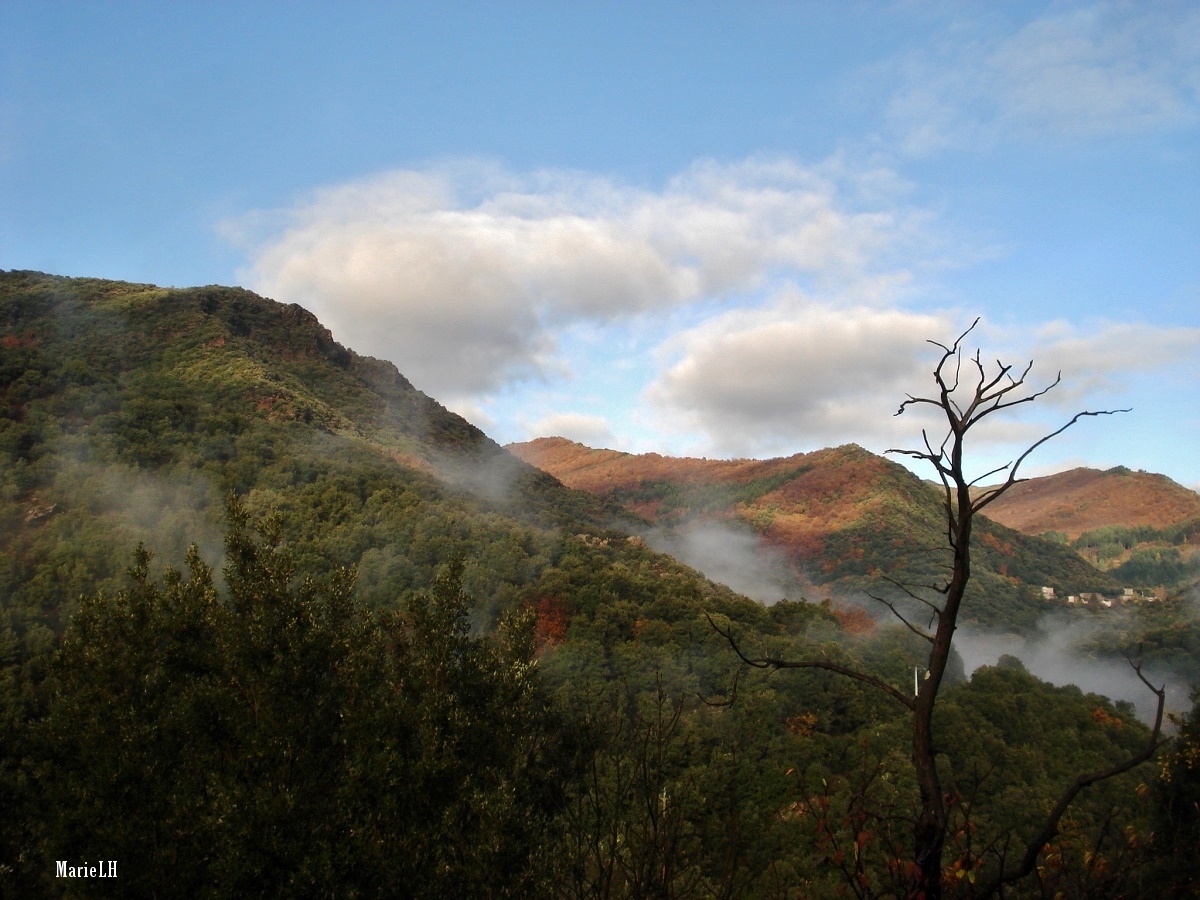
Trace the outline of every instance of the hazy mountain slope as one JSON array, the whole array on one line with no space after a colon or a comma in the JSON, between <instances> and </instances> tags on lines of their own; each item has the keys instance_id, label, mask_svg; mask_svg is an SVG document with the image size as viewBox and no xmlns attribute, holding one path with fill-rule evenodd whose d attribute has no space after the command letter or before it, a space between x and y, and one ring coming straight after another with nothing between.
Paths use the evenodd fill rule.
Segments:
<instances>
[{"instance_id":1,"label":"hazy mountain slope","mask_svg":"<svg viewBox=\"0 0 1200 900\"><path fill-rule=\"evenodd\" d=\"M900 466L852 444L772 461L673 459L654 454L638 455L591 449L561 438L545 438L509 447L516 455L546 470L570 486L589 490L618 502L659 525L678 526L701 519L723 521L754 530L769 547L782 552L802 577L826 589L878 588L880 574L904 581L928 581L937 576L945 545L940 503L924 483ZM977 534L975 587L967 615L994 624L1029 626L1044 609L1038 588L1047 584L1064 593L1085 590L1115 591L1119 585L1061 546L1030 538L994 522L981 521Z\"/></svg>"},{"instance_id":2,"label":"hazy mountain slope","mask_svg":"<svg viewBox=\"0 0 1200 900\"><path fill-rule=\"evenodd\" d=\"M476 427L414 388L390 363L359 355L339 345L313 315L295 304L286 306L239 289L215 287L175 290L88 279L68 279L15 271L0 276L5 379L0 389L16 422L24 422L27 403L45 399L61 418L54 424L62 436L89 433L140 464L172 459L175 447L195 442L194 424L209 413L275 424L300 422L316 433L350 438L403 465L473 489L495 500L516 497L515 510L538 508L594 522L614 511L517 461ZM151 449L137 444L149 432L164 438L164 445ZM177 403L162 398L170 385L188 398ZM21 437L8 436L17 442L35 440L27 427ZM132 398L134 409L119 408L120 399ZM115 411L118 419L96 422Z\"/></svg>"},{"instance_id":3,"label":"hazy mountain slope","mask_svg":"<svg viewBox=\"0 0 1200 900\"><path fill-rule=\"evenodd\" d=\"M1118 467L1105 471L1087 468L1078 468L1048 476L1035 478L1015 485L989 508L989 517L1029 535L1055 531L1074 539L1085 532L1108 526L1131 528L1145 526L1160 530L1200 516L1200 495L1161 475Z\"/></svg>"},{"instance_id":4,"label":"hazy mountain slope","mask_svg":"<svg viewBox=\"0 0 1200 900\"><path fill-rule=\"evenodd\" d=\"M188 543L197 542L209 563L220 564L224 496L237 492L254 515L279 515L304 573L350 564L359 571L358 591L373 604L428 585L438 567L457 554L467 558L467 585L489 616L509 603L548 566L562 533L602 530L624 515L616 508L516 459L472 425L413 388L392 364L360 356L339 345L310 313L233 288L164 289L147 285L7 271L0 274L0 605L19 642L45 643L61 630L79 595L117 586L136 542L143 541L164 561L179 564Z\"/></svg>"}]
</instances>

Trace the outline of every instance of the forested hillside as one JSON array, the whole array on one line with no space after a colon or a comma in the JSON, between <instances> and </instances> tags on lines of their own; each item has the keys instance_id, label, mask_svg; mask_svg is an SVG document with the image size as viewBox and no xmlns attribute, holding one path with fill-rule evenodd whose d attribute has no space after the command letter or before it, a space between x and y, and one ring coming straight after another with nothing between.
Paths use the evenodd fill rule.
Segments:
<instances>
[{"instance_id":1,"label":"forested hillside","mask_svg":"<svg viewBox=\"0 0 1200 900\"><path fill-rule=\"evenodd\" d=\"M3 327L0 513L6 550L0 580L8 618L19 637L60 631L76 597L115 584L132 546L141 539L170 559L180 560L189 543L197 541L213 563L219 562L225 494L241 495L252 514L278 513L304 573L334 565L357 565L360 592L372 605L398 591L430 585L436 567L457 553L470 557L466 583L496 609L533 576L530 563L549 552L540 535L568 523L577 530L614 524L613 511L513 458L474 427L416 390L388 363L359 356L338 345L310 313L233 289L164 290L147 286L9 272L0 283L0 323Z\"/></svg>"},{"instance_id":2,"label":"forested hillside","mask_svg":"<svg viewBox=\"0 0 1200 900\"><path fill-rule=\"evenodd\" d=\"M560 479L564 483L617 503L659 525L676 528L707 520L736 524L761 537L764 546L780 551L791 565L797 585L807 584L822 594L860 595L864 589L889 593L880 575L906 583L930 583L945 563L945 538L941 498L905 468L854 445L772 460L732 460L682 459L591 449L558 437L509 446L516 455ZM974 584L963 617L967 621L1020 631L1030 630L1046 610L1040 587L1051 586L1061 595L1083 592L1119 592L1120 584L1056 543L1039 540L990 521L983 521L975 536Z\"/></svg>"},{"instance_id":3,"label":"forested hillside","mask_svg":"<svg viewBox=\"0 0 1200 900\"><path fill-rule=\"evenodd\" d=\"M1176 588L1200 579L1200 495L1160 475L1116 467L1106 471L1081 468L1020 483L990 509L994 518L1027 534L1036 534L1065 544L1095 566L1130 586Z\"/></svg>"},{"instance_id":4,"label":"forested hillside","mask_svg":"<svg viewBox=\"0 0 1200 900\"><path fill-rule=\"evenodd\" d=\"M595 497L524 464L409 384L392 365L343 349L308 312L232 288L178 289L8 271L0 275L0 873L0 897L811 897L904 895L917 790L906 748L907 710L885 694L828 670L746 670L714 628L715 622L755 653L847 663L905 692L926 649L903 625L874 624L835 602L757 604L649 547L628 529L678 510L746 503L788 522L787 486L823 469L751 474L740 488L700 481L650 487L633 514L627 496ZM946 892L965 897L1035 832L1047 806L1079 775L1124 760L1149 734L1128 705L1038 681L1009 658L966 679L960 668L938 703L938 746L953 812L947 835ZM1198 779L1194 718L1157 767L1143 766L1085 791L1031 875L1012 896L1162 896L1195 883ZM937 541L920 489L853 447L828 452L865 487L863 516L824 536L828 580L867 579L905 554L872 522L908 522L915 546ZM982 542L979 609L1016 610L999 565L1040 547L994 529L997 548ZM58 862L117 861L116 880L58 878ZM1031 560L1023 584L1043 577Z\"/></svg>"}]
</instances>

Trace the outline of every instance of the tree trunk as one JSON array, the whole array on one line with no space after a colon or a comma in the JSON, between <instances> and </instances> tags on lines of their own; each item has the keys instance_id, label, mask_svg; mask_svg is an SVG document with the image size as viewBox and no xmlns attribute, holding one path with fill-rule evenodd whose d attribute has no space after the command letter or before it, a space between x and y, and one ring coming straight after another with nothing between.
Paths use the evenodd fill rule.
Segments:
<instances>
[{"instance_id":1,"label":"tree trunk","mask_svg":"<svg viewBox=\"0 0 1200 900\"><path fill-rule=\"evenodd\" d=\"M945 833L945 806L936 765L931 726L931 707L918 701L913 724L913 762L921 794L921 813L915 828L914 860L918 869L916 881L909 896L915 900L940 900L942 895L941 886L942 859Z\"/></svg>"},{"instance_id":2,"label":"tree trunk","mask_svg":"<svg viewBox=\"0 0 1200 900\"><path fill-rule=\"evenodd\" d=\"M911 630L931 643L927 675L915 698L874 676L825 659L791 661L768 657L750 658L742 652L730 631L708 622L722 635L745 664L759 668L823 668L874 686L912 711L912 760L920 792L921 806L914 830L914 857L907 871L909 900L939 900L942 896L942 861L948 823L946 800L937 770L932 717L951 652L957 620L971 573L970 546L973 516L1018 482L1019 465L1037 448L1085 417L1110 415L1128 410L1083 411L1074 415L1066 424L1033 443L1015 460L969 482L964 474L964 441L970 429L991 414L1036 401L1059 384L1062 373L1043 389L1023 391L1032 363L1016 378L1012 366L997 361L996 373L989 376L978 352L965 363L969 374L964 385L961 343L978 323L978 319L951 346L930 342L944 351L933 373L939 389L937 398L909 396L900 406L897 416L911 406L932 406L944 415L949 429L944 441L936 445L923 429L924 449L888 451L928 462L935 468L944 491L947 542L953 554L951 574L944 586L931 588L945 597L940 606L919 596L900 582L887 579L910 597L932 609L938 626L932 634L914 625L886 598L877 597ZM1005 884L1030 874L1045 844L1056 835L1058 822L1077 794L1090 785L1126 771L1154 756L1157 745L1164 699L1163 689L1156 689L1142 676L1140 663L1134 666L1137 675L1159 698L1158 718L1148 747L1114 767L1080 777L1058 801L1039 834L1027 846L1021 865L1003 871L977 894L988 898ZM1000 485L980 490L976 499L971 496L971 485L999 473L1006 473Z\"/></svg>"}]
</instances>

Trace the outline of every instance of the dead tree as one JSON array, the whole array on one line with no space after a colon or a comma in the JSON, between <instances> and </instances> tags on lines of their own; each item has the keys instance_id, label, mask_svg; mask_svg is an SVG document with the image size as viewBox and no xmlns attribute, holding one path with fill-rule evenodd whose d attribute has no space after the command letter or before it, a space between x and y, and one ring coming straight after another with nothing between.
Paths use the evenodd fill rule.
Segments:
<instances>
[{"instance_id":1,"label":"dead tree","mask_svg":"<svg viewBox=\"0 0 1200 900\"><path fill-rule=\"evenodd\" d=\"M1032 444L1013 461L969 480L964 472L965 444L972 427L996 413L1038 400L1061 383L1061 373L1047 386L1034 390L1026 384L1032 361L1017 375L1012 365L997 361L994 373L981 362L980 352L964 361L961 344L978 323L978 319L949 346L933 341L928 342L944 351L933 372L938 391L935 397L906 397L895 415L902 415L909 407L931 406L946 418L947 434L938 444L922 429L922 450L894 449L887 451L927 462L935 468L942 486L947 542L952 558L949 577L943 584L929 586L929 596L892 580L910 599L927 607L930 614L929 630L912 623L893 602L878 597L905 626L929 642L928 674L914 698L877 677L825 659L791 660L748 656L740 648L732 632L714 625L745 664L758 668L821 668L872 685L910 710L912 722L912 760L920 794L920 810L914 825L913 864L914 880L908 887L910 897L937 900L942 896L942 860L948 825L947 802L937 769L932 717L949 659L960 610L971 575L971 539L974 517L1019 481L1018 468L1033 451L1085 417L1109 415L1129 410L1081 411L1065 424ZM1042 850L1057 835L1059 821L1079 793L1091 785L1129 770L1151 758L1159 745L1165 691L1149 684L1137 663L1134 667L1139 677L1158 698L1157 716L1147 746L1120 764L1082 776L1057 800L1041 829L1029 841L1018 865L1003 867L990 882L971 888L977 897L990 897L1005 885L1031 873ZM996 475L1004 478L999 485L976 490L977 483Z\"/></svg>"}]
</instances>

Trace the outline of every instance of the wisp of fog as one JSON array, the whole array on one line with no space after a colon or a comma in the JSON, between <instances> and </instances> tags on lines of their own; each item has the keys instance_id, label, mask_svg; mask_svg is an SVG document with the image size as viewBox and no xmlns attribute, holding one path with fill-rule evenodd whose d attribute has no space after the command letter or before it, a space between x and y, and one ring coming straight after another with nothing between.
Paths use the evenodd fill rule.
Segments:
<instances>
[{"instance_id":1,"label":"wisp of fog","mask_svg":"<svg viewBox=\"0 0 1200 900\"><path fill-rule=\"evenodd\" d=\"M711 580L722 583L736 591L768 605L785 598L799 597L800 584L783 552L769 545L757 533L712 520L691 521L675 529L657 528L644 533L643 537L652 549L669 555L700 572Z\"/></svg>"},{"instance_id":2,"label":"wisp of fog","mask_svg":"<svg viewBox=\"0 0 1200 900\"><path fill-rule=\"evenodd\" d=\"M1024 638L1016 634L993 632L969 626L961 626L955 633L954 648L962 658L968 676L981 666L996 664L1002 654L1018 658L1032 675L1056 685L1075 685L1086 693L1093 693L1133 703L1140 719L1149 723L1153 721L1157 703L1156 697L1139 679L1129 663L1122 659L1089 657L1078 649L1100 625L1049 614L1040 619L1032 637ZM1167 685L1167 710L1183 710L1188 702L1189 690L1186 684L1169 672L1147 670L1146 675L1155 686Z\"/></svg>"}]
</instances>

